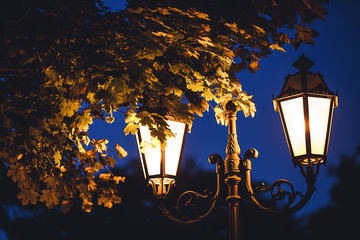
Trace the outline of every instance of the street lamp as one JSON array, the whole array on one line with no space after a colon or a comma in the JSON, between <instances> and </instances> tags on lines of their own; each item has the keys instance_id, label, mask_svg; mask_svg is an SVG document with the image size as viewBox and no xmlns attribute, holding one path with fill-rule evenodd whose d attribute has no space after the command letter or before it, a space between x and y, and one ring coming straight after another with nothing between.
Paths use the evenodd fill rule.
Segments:
<instances>
[{"instance_id":1,"label":"street lamp","mask_svg":"<svg viewBox=\"0 0 360 240\"><path fill-rule=\"evenodd\" d=\"M157 146L155 148L150 146L144 151L141 150L145 142L146 143L150 144L151 140L151 134L148 126L141 125L136 135L137 143L143 170L145 178L152 187L154 194L158 197L163 197L167 195L172 185L174 185L176 176L179 168L187 129L186 124L181 122L171 120L167 120L168 127L172 132L175 135L169 139L164 150Z\"/></svg>"},{"instance_id":2,"label":"street lamp","mask_svg":"<svg viewBox=\"0 0 360 240\"><path fill-rule=\"evenodd\" d=\"M209 158L210 163L216 164L217 184L217 189L214 194L207 192L203 194L192 191L187 191L180 195L175 206L170 210L165 203L166 197L174 183L179 164L186 129L185 124L168 122L170 128L175 135L175 139L168 141L166 150L153 149L148 153L141 152L142 141L149 141L150 134L148 129L141 125L137 138L145 178L153 188L154 193L159 199L159 206L163 213L172 220L181 223L190 223L199 221L208 215L214 207L219 195L221 185L220 176L225 174L225 183L228 188L228 195L226 199L229 207L229 240L239 240L239 203L240 199L248 197L257 207L267 212L282 214L291 214L303 208L310 199L315 189L314 185L321 165L326 163L333 111L338 104L338 98L329 90L324 81L322 75L309 72L308 70L314 63L303 55L293 64L301 71L293 75L289 75L285 80L285 84L280 94L274 101L275 110L280 112L280 114L292 159L295 166L299 166L301 173L305 179L307 186L306 192L303 194L295 190L292 184L288 181L283 179L277 180L268 186L262 185L256 187L254 192L251 180L251 159L259 157L256 149L252 148L246 151L243 158L240 157L240 149L237 138L236 123L237 108L231 100L226 106L228 129L228 141L226 149L226 157L224 161L218 154L212 154ZM255 195L261 192L270 192L270 201L274 204L270 206L260 203ZM210 200L210 207L203 211L199 211L199 199ZM242 192L238 188L243 182L246 190ZM167 170L167 164L173 165L171 172ZM281 207L277 206L276 202L282 202Z\"/></svg>"},{"instance_id":3,"label":"street lamp","mask_svg":"<svg viewBox=\"0 0 360 240\"><path fill-rule=\"evenodd\" d=\"M309 72L308 70L314 63L303 55L293 65L301 71L293 75L289 75L285 80L284 86L279 96L274 101L274 105L275 111L279 111L289 148L294 165L325 164L327 156L331 127L333 113L333 109L337 107L338 103L338 98L329 89L323 79L322 75Z\"/></svg>"}]
</instances>

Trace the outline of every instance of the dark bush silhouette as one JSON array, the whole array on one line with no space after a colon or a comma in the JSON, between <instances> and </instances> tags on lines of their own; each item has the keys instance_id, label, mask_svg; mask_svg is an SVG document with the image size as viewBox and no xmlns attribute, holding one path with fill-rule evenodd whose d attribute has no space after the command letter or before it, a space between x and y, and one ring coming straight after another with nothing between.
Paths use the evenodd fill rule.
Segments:
<instances>
[{"instance_id":1,"label":"dark bush silhouette","mask_svg":"<svg viewBox=\"0 0 360 240\"><path fill-rule=\"evenodd\" d=\"M358 234L359 221L358 220L360 212L360 164L359 160L360 150L360 144L353 155L342 155L339 166L330 168L329 174L336 177L338 181L331 190L331 204L315 213L310 216L307 227L309 239L354 239Z\"/></svg>"},{"instance_id":2,"label":"dark bush silhouette","mask_svg":"<svg viewBox=\"0 0 360 240\"><path fill-rule=\"evenodd\" d=\"M7 237L12 240L21 239L104 239L174 239L227 239L228 223L227 207L225 200L225 190L212 214L202 221L194 224L180 224L172 222L161 213L150 189L145 184L138 160L132 159L126 167L111 170L116 174L121 174L127 176L126 182L118 187L123 194L123 202L110 209L102 207L95 207L91 213L86 213L80 210L80 206L72 208L69 213L64 214L59 210L48 210L42 207L33 206L29 207L23 207L16 198L16 186L4 182L7 178L1 178L2 193L9 193L9 198L6 202L2 202L7 209L12 208L22 209L17 216L9 216L9 212L1 216L2 222L1 228L6 231ZM277 237L275 239L302 239L302 230L296 220L291 217L282 217L261 213L244 200L241 209L241 239L260 239ZM193 160L186 159L187 164L181 171L177 187L173 190L172 195L176 196L186 190L192 189L200 192L206 188L213 192L215 187L215 173L190 170Z\"/></svg>"}]
</instances>

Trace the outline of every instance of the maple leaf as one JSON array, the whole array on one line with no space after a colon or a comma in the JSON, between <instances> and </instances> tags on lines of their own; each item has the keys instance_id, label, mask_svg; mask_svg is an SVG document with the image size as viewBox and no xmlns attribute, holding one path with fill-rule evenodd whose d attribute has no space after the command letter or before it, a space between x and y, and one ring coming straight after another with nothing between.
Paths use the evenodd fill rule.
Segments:
<instances>
[{"instance_id":1,"label":"maple leaf","mask_svg":"<svg viewBox=\"0 0 360 240\"><path fill-rule=\"evenodd\" d=\"M127 151L124 150L120 145L116 144L116 150L119 157L120 158L122 159L128 155Z\"/></svg>"},{"instance_id":2,"label":"maple leaf","mask_svg":"<svg viewBox=\"0 0 360 240\"><path fill-rule=\"evenodd\" d=\"M20 189L22 190L18 193L17 198L20 199L23 205L27 205L30 201L32 205L33 204L37 204L36 203L38 199L39 194L32 188L30 189Z\"/></svg>"},{"instance_id":3,"label":"maple leaf","mask_svg":"<svg viewBox=\"0 0 360 240\"><path fill-rule=\"evenodd\" d=\"M88 191L91 191L96 190L97 186L96 188L97 184L94 182L96 181L90 180L89 181L87 187L88 185Z\"/></svg>"},{"instance_id":4,"label":"maple leaf","mask_svg":"<svg viewBox=\"0 0 360 240\"><path fill-rule=\"evenodd\" d=\"M111 117L106 117L105 119L107 123L113 123L115 119L114 117L110 116Z\"/></svg>"},{"instance_id":5,"label":"maple leaf","mask_svg":"<svg viewBox=\"0 0 360 240\"><path fill-rule=\"evenodd\" d=\"M160 37L164 37L172 39L176 38L172 35L167 33L161 32L152 32L153 35Z\"/></svg>"},{"instance_id":6,"label":"maple leaf","mask_svg":"<svg viewBox=\"0 0 360 240\"><path fill-rule=\"evenodd\" d=\"M229 23L225 23L224 25L230 28L232 31L237 32L238 30L237 23L235 22L231 24Z\"/></svg>"},{"instance_id":7,"label":"maple leaf","mask_svg":"<svg viewBox=\"0 0 360 240\"><path fill-rule=\"evenodd\" d=\"M124 129L125 136L126 135L130 134L128 133L134 134L138 131L139 125L133 122L129 122L125 128Z\"/></svg>"},{"instance_id":8,"label":"maple leaf","mask_svg":"<svg viewBox=\"0 0 360 240\"><path fill-rule=\"evenodd\" d=\"M260 69L258 62L259 61L254 61L250 63L249 66L249 70L253 73Z\"/></svg>"},{"instance_id":9,"label":"maple leaf","mask_svg":"<svg viewBox=\"0 0 360 240\"><path fill-rule=\"evenodd\" d=\"M62 116L68 117L72 117L76 111L80 108L80 102L75 100L68 100L64 99L60 104L60 111Z\"/></svg>"},{"instance_id":10,"label":"maple leaf","mask_svg":"<svg viewBox=\"0 0 360 240\"><path fill-rule=\"evenodd\" d=\"M110 142L106 139L98 140L95 139L91 140L91 143L95 148L97 152L102 153L102 152L107 150L107 143Z\"/></svg>"},{"instance_id":11,"label":"maple leaf","mask_svg":"<svg viewBox=\"0 0 360 240\"><path fill-rule=\"evenodd\" d=\"M45 205L49 208L50 208L54 205L58 205L59 201L59 193L58 193L54 191L50 191L49 189L45 189L43 190L42 191L42 195L40 197L40 201L45 203Z\"/></svg>"},{"instance_id":12,"label":"maple leaf","mask_svg":"<svg viewBox=\"0 0 360 240\"><path fill-rule=\"evenodd\" d=\"M222 108L217 105L214 109L215 115L216 120L218 124L220 123L222 125L227 125L226 117L226 113Z\"/></svg>"},{"instance_id":13,"label":"maple leaf","mask_svg":"<svg viewBox=\"0 0 360 240\"><path fill-rule=\"evenodd\" d=\"M193 10L191 13L198 17L198 18L206 20L210 20L209 15L205 13L196 11L197 10Z\"/></svg>"},{"instance_id":14,"label":"maple leaf","mask_svg":"<svg viewBox=\"0 0 360 240\"><path fill-rule=\"evenodd\" d=\"M97 161L94 165L93 169L96 173L97 172L103 168L104 166L102 163L98 162Z\"/></svg>"},{"instance_id":15,"label":"maple leaf","mask_svg":"<svg viewBox=\"0 0 360 240\"><path fill-rule=\"evenodd\" d=\"M64 199L63 201L62 199L61 206L63 213L65 213L69 212L71 207L72 207L73 203L72 205L72 201Z\"/></svg>"},{"instance_id":16,"label":"maple leaf","mask_svg":"<svg viewBox=\"0 0 360 240\"><path fill-rule=\"evenodd\" d=\"M125 182L125 177L118 176L114 176L113 179L117 185L118 183L119 185L120 180L122 182Z\"/></svg>"},{"instance_id":17,"label":"maple leaf","mask_svg":"<svg viewBox=\"0 0 360 240\"><path fill-rule=\"evenodd\" d=\"M204 87L202 84L203 83L198 82L196 83L192 83L187 85L187 88L194 92L199 92L203 91Z\"/></svg>"},{"instance_id":18,"label":"maple leaf","mask_svg":"<svg viewBox=\"0 0 360 240\"><path fill-rule=\"evenodd\" d=\"M262 28L258 26L254 25L253 26L256 30L257 32L261 34L265 34L265 30Z\"/></svg>"},{"instance_id":19,"label":"maple leaf","mask_svg":"<svg viewBox=\"0 0 360 240\"><path fill-rule=\"evenodd\" d=\"M90 138L86 135L82 135L82 140L86 146L88 146L90 142Z\"/></svg>"},{"instance_id":20,"label":"maple leaf","mask_svg":"<svg viewBox=\"0 0 360 240\"><path fill-rule=\"evenodd\" d=\"M271 50L278 50L285 53L286 52L283 48L278 45L278 43L274 43L276 44L271 44L270 47Z\"/></svg>"},{"instance_id":21,"label":"maple leaf","mask_svg":"<svg viewBox=\"0 0 360 240\"><path fill-rule=\"evenodd\" d=\"M7 172L7 176L12 177L13 181L16 182L20 181L21 180L25 179L25 177L24 166L23 166L18 163L16 164L11 164L10 167Z\"/></svg>"},{"instance_id":22,"label":"maple leaf","mask_svg":"<svg viewBox=\"0 0 360 240\"><path fill-rule=\"evenodd\" d=\"M196 40L203 46L206 47L210 46L212 47L215 45L210 41L212 40L208 37L199 37L201 38Z\"/></svg>"},{"instance_id":23,"label":"maple leaf","mask_svg":"<svg viewBox=\"0 0 360 240\"><path fill-rule=\"evenodd\" d=\"M78 115L76 120L78 128L80 132L87 132L89 128L89 125L93 123L93 119L91 115L90 116L90 111L87 111L82 114L83 115Z\"/></svg>"},{"instance_id":24,"label":"maple leaf","mask_svg":"<svg viewBox=\"0 0 360 240\"><path fill-rule=\"evenodd\" d=\"M99 178L105 180L109 180L111 176L111 174L109 173L101 173L99 176Z\"/></svg>"},{"instance_id":25,"label":"maple leaf","mask_svg":"<svg viewBox=\"0 0 360 240\"><path fill-rule=\"evenodd\" d=\"M58 181L53 177L47 176L49 177L46 177L44 181L46 184L48 188L53 188L53 189L57 187L58 183Z\"/></svg>"},{"instance_id":26,"label":"maple leaf","mask_svg":"<svg viewBox=\"0 0 360 240\"><path fill-rule=\"evenodd\" d=\"M173 94L179 97L182 97L183 93L183 91L177 87L172 85L170 86L168 86L164 89L166 90L166 94Z\"/></svg>"},{"instance_id":27,"label":"maple leaf","mask_svg":"<svg viewBox=\"0 0 360 240\"><path fill-rule=\"evenodd\" d=\"M103 204L105 206L103 207L112 208L113 204L116 203L121 203L121 199L122 200L119 196L111 194L107 194L102 193L99 197L98 202L99 205Z\"/></svg>"},{"instance_id":28,"label":"maple leaf","mask_svg":"<svg viewBox=\"0 0 360 240\"><path fill-rule=\"evenodd\" d=\"M62 158L60 151L56 151L53 156L55 165L57 166L61 164L60 163Z\"/></svg>"}]
</instances>

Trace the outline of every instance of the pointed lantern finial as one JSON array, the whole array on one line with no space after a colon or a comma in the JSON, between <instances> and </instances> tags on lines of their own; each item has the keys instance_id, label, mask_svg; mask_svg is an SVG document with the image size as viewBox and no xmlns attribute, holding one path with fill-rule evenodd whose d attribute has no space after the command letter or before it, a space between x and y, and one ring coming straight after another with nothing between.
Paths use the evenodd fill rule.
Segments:
<instances>
[{"instance_id":1,"label":"pointed lantern finial","mask_svg":"<svg viewBox=\"0 0 360 240\"><path fill-rule=\"evenodd\" d=\"M301 72L305 72L314 65L314 62L312 61L303 54L293 63L293 66L300 70Z\"/></svg>"}]
</instances>

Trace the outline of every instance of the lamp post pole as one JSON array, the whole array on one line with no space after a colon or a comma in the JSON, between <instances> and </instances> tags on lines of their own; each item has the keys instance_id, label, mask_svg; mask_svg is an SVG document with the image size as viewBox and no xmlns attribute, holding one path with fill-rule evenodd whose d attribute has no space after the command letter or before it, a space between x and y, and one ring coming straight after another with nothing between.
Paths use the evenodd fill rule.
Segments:
<instances>
[{"instance_id":1,"label":"lamp post pole","mask_svg":"<svg viewBox=\"0 0 360 240\"><path fill-rule=\"evenodd\" d=\"M229 240L240 240L239 232L239 228L240 224L239 219L239 202L241 198L238 191L239 185L241 181L239 163L240 165L240 147L237 140L236 121L237 117L236 116L237 113L236 108L232 102L227 103L227 112L228 134L228 141L226 149L226 153L227 155L224 161L225 172L226 176L225 182L228 187L228 195L226 199L228 203L229 209Z\"/></svg>"}]
</instances>

